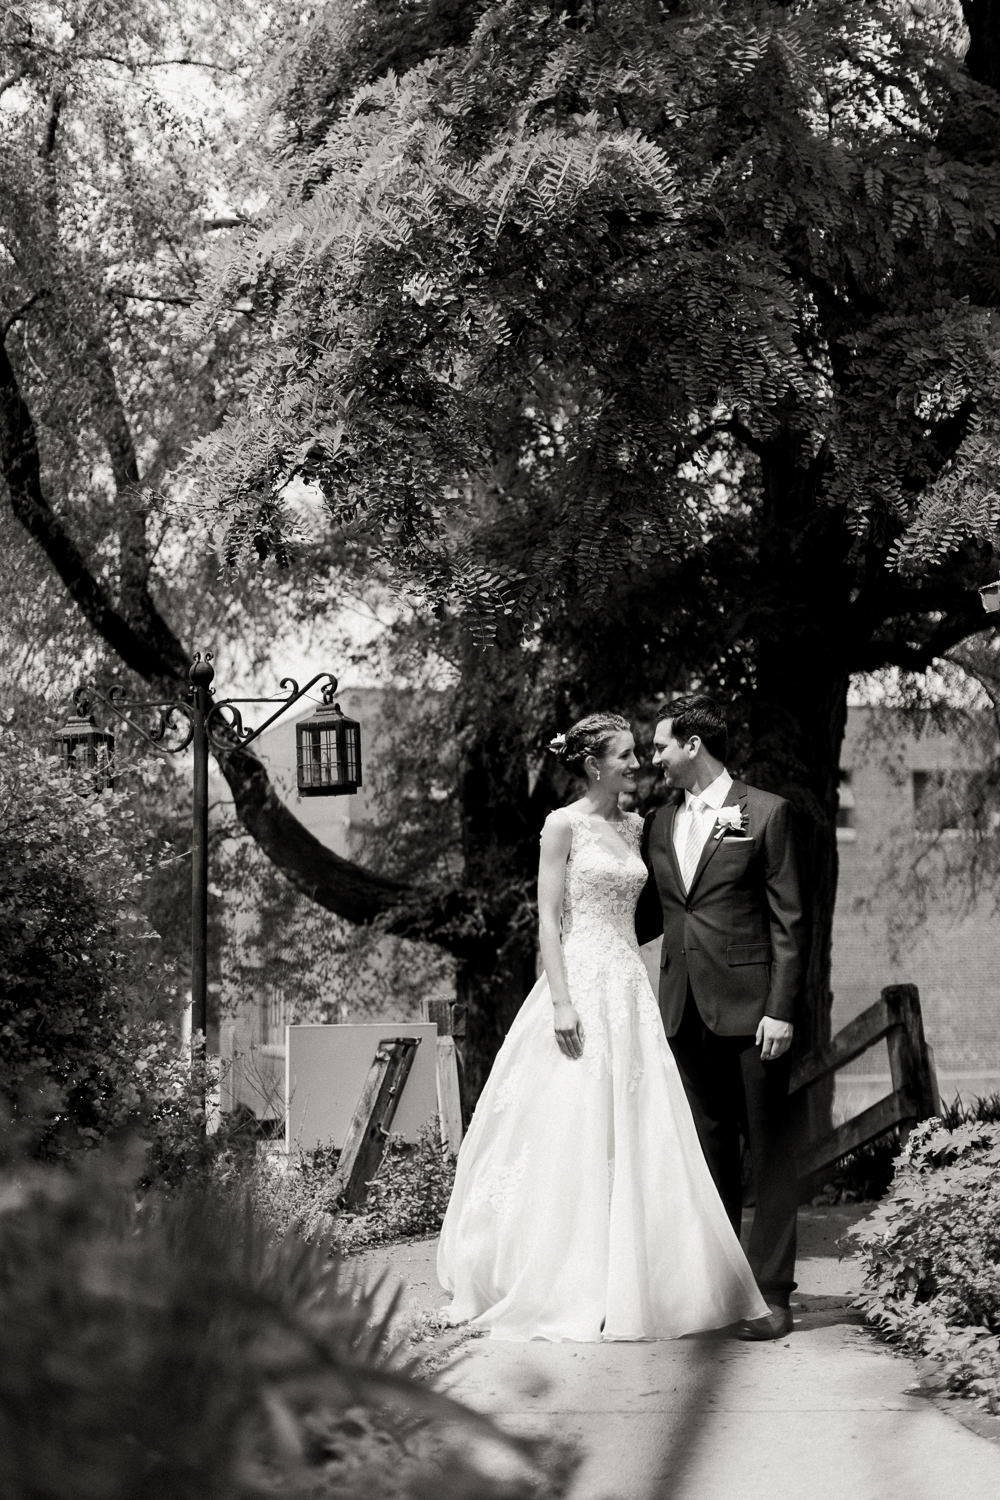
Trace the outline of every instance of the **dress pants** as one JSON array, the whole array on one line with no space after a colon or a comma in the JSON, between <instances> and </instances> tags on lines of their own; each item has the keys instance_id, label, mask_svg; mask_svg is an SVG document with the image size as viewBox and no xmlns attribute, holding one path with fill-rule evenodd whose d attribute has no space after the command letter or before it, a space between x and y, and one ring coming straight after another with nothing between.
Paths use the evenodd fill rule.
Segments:
<instances>
[{"instance_id":1,"label":"dress pants","mask_svg":"<svg viewBox=\"0 0 1000 1500\"><path fill-rule=\"evenodd\" d=\"M763 1062L753 1036L720 1036L706 1026L689 987L681 1025L669 1041L683 1081L705 1157L736 1233L740 1234L742 1206L741 1136L748 1142L757 1204L746 1254L763 1296L771 1303L787 1306L794 1285L798 1188L788 1092L792 1063L788 1053L775 1062Z\"/></svg>"}]
</instances>

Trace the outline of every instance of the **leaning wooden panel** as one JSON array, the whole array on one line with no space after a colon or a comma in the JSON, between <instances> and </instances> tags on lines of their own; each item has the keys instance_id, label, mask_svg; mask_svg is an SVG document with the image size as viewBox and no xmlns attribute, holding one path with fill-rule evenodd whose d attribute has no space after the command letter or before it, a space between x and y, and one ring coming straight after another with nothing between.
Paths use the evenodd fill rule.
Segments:
<instances>
[{"instance_id":1,"label":"leaning wooden panel","mask_svg":"<svg viewBox=\"0 0 1000 1500\"><path fill-rule=\"evenodd\" d=\"M414 1058L420 1039L413 1037L389 1037L380 1042L367 1077L340 1156L331 1191L334 1200L348 1207L359 1207L367 1196L368 1186L382 1161L391 1123Z\"/></svg>"}]
</instances>

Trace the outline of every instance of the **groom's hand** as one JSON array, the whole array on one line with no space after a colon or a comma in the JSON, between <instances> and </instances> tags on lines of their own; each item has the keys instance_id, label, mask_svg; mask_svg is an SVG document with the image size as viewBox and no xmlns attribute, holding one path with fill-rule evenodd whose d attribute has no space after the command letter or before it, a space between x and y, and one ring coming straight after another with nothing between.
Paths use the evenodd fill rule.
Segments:
<instances>
[{"instance_id":1,"label":"groom's hand","mask_svg":"<svg viewBox=\"0 0 1000 1500\"><path fill-rule=\"evenodd\" d=\"M792 1023L782 1021L765 1015L759 1024L755 1038L755 1043L761 1050L761 1061L775 1060L781 1057L790 1047L794 1029Z\"/></svg>"}]
</instances>

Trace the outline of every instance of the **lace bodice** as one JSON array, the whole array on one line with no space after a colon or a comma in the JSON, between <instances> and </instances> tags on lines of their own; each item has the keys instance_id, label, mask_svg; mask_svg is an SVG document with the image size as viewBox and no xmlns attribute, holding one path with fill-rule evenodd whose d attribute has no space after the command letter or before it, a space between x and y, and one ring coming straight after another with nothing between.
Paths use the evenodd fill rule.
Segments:
<instances>
[{"instance_id":1,"label":"lace bodice","mask_svg":"<svg viewBox=\"0 0 1000 1500\"><path fill-rule=\"evenodd\" d=\"M563 905L563 941L575 946L591 937L604 944L610 937L625 938L634 944L634 915L637 901L648 875L639 851L643 821L636 814L626 813L619 825L600 825L580 809L569 807L572 841L567 866Z\"/></svg>"},{"instance_id":2,"label":"lace bodice","mask_svg":"<svg viewBox=\"0 0 1000 1500\"><path fill-rule=\"evenodd\" d=\"M636 902L648 876L640 852L642 821L636 814L626 814L619 825L602 825L574 806L569 809L572 837L564 888L562 946L569 995L579 1014L584 1032L583 1068L599 1077L609 1070L617 1035L628 1089L635 1088L644 1068L642 1050L634 1038L634 1024L660 1026L658 1007L639 952L634 924Z\"/></svg>"}]
</instances>

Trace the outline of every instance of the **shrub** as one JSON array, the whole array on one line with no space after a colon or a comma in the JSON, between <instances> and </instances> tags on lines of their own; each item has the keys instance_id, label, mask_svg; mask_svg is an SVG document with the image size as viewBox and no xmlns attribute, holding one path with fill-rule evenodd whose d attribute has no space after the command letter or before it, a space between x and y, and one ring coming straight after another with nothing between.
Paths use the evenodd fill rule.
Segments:
<instances>
[{"instance_id":1,"label":"shrub","mask_svg":"<svg viewBox=\"0 0 1000 1500\"><path fill-rule=\"evenodd\" d=\"M88 1152L74 1171L34 1165L0 1176L0 1322L4 1330L4 1359L0 1363L0 1436L4 1500L204 1500L239 1500L435 1496L442 1500L515 1500L530 1493L527 1464L508 1482L490 1478L462 1450L476 1433L501 1441L492 1425L441 1396L392 1343L384 1300L375 1288L362 1286L322 1240L308 1245L294 1235L274 1236L241 1188L146 1195L139 1205L131 1189L142 1153L141 1142L127 1151Z\"/></svg>"},{"instance_id":2,"label":"shrub","mask_svg":"<svg viewBox=\"0 0 1000 1500\"><path fill-rule=\"evenodd\" d=\"M8 1127L0 1152L13 1146L41 1160L65 1160L132 1126L146 1130L150 1149L142 1171L143 1182L177 1183L189 1170L210 1165L232 1140L206 1136L204 1100L214 1081L203 1059L180 1054L175 1028L161 1016L163 965L156 966L156 935L138 912L137 896L153 865L141 851L145 842L135 807L125 798L109 792L85 795L51 760L24 746L9 729L0 728L0 1105Z\"/></svg>"},{"instance_id":3,"label":"shrub","mask_svg":"<svg viewBox=\"0 0 1000 1500\"><path fill-rule=\"evenodd\" d=\"M356 1253L371 1246L439 1231L454 1181L455 1159L442 1142L437 1118L427 1123L415 1143L408 1143L399 1135L390 1135L382 1162L368 1188L367 1200L360 1211L348 1211L338 1207L332 1192L339 1152L326 1146L298 1155L281 1169L267 1166L265 1157L256 1176L256 1189L264 1212L280 1232L294 1231L309 1239L328 1238L342 1254Z\"/></svg>"},{"instance_id":4,"label":"shrub","mask_svg":"<svg viewBox=\"0 0 1000 1500\"><path fill-rule=\"evenodd\" d=\"M858 1230L865 1273L864 1293L859 1302L867 1319L884 1338L939 1361L945 1387L970 1394L994 1410L1000 1399L1000 1125L972 1120L949 1129L940 1119L924 1122L912 1133L900 1157L890 1195Z\"/></svg>"},{"instance_id":5,"label":"shrub","mask_svg":"<svg viewBox=\"0 0 1000 1500\"><path fill-rule=\"evenodd\" d=\"M988 1096L976 1096L968 1106L963 1101L958 1093L951 1105L942 1108L941 1119L946 1128L953 1129L959 1125L973 1122L990 1123L1000 1122L1000 1093L995 1092Z\"/></svg>"},{"instance_id":6,"label":"shrub","mask_svg":"<svg viewBox=\"0 0 1000 1500\"><path fill-rule=\"evenodd\" d=\"M390 1136L383 1159L370 1185L364 1211L353 1224L345 1223L338 1227L344 1246L371 1244L414 1236L434 1234L440 1229L454 1181L455 1159L441 1142L440 1123L436 1119L426 1124L415 1144L408 1144L399 1136Z\"/></svg>"},{"instance_id":7,"label":"shrub","mask_svg":"<svg viewBox=\"0 0 1000 1500\"><path fill-rule=\"evenodd\" d=\"M873 1201L881 1200L890 1189L901 1148L898 1132L893 1131L843 1157L830 1171L828 1177L809 1200L815 1204L826 1204ZM1000 1092L988 1096L976 1096L967 1105L957 1093L951 1104L941 1108L940 1121L948 1130L969 1122L1000 1122Z\"/></svg>"},{"instance_id":8,"label":"shrub","mask_svg":"<svg viewBox=\"0 0 1000 1500\"><path fill-rule=\"evenodd\" d=\"M895 1165L900 1149L899 1137L894 1133L856 1149L840 1160L830 1171L822 1186L809 1199L814 1204L830 1204L878 1201L888 1192L892 1182Z\"/></svg>"},{"instance_id":9,"label":"shrub","mask_svg":"<svg viewBox=\"0 0 1000 1500\"><path fill-rule=\"evenodd\" d=\"M140 1105L141 1093L128 1026L130 1015L148 1001L153 985L146 956L153 934L136 912L134 896L145 870L135 857L135 819L129 807L110 796L82 796L49 760L23 747L8 730L0 729L0 1096L8 1101L24 1142L39 1156L52 1158L95 1143L122 1125Z\"/></svg>"}]
</instances>

